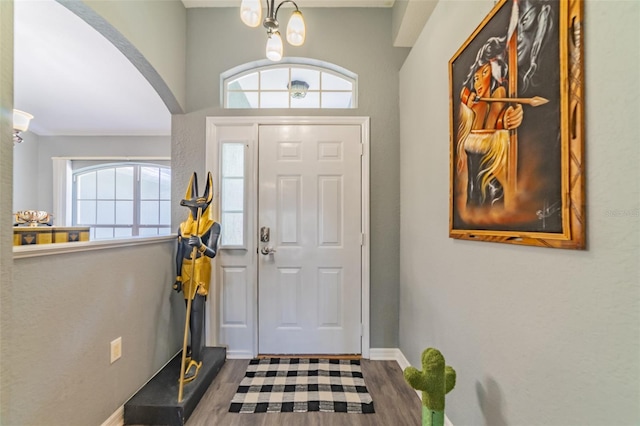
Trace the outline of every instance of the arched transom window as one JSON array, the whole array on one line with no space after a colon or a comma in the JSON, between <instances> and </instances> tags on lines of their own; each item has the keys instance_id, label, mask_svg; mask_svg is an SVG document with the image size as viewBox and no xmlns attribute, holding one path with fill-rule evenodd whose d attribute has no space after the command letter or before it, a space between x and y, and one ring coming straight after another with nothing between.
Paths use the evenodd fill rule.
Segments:
<instances>
[{"instance_id":1,"label":"arched transom window","mask_svg":"<svg viewBox=\"0 0 640 426\"><path fill-rule=\"evenodd\" d=\"M327 109L345 108L347 109L356 108L357 92L357 75L339 67L327 64L331 67L321 66L325 63L310 64L307 59L306 63L288 62L275 65L255 66L242 71L233 73L234 69L222 74L222 80L224 99L224 107L232 109L296 108Z\"/></svg>"}]
</instances>

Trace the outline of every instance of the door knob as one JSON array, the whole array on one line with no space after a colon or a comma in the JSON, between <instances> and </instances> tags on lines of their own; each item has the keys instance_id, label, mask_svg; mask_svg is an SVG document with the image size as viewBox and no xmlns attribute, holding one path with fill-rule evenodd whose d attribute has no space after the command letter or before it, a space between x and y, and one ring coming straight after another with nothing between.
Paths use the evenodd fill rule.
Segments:
<instances>
[{"instance_id":1,"label":"door knob","mask_svg":"<svg viewBox=\"0 0 640 426\"><path fill-rule=\"evenodd\" d=\"M266 246L261 249L261 253L264 255L270 255L275 253L276 251L277 250L272 247L270 247Z\"/></svg>"}]
</instances>

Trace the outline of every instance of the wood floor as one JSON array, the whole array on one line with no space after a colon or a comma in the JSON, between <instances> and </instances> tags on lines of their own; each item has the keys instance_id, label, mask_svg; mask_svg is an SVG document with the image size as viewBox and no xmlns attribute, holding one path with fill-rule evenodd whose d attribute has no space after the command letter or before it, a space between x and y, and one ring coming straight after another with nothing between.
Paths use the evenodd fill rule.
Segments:
<instances>
[{"instance_id":1,"label":"wood floor","mask_svg":"<svg viewBox=\"0 0 640 426\"><path fill-rule=\"evenodd\" d=\"M249 360L227 360L225 364L187 422L185 426L210 426L214 425L229 426L279 426L283 425L292 426L302 425L309 426L323 425L332 426L416 426L421 424L421 402L414 390L405 382L400 368L395 361L378 361L362 360L361 366L366 385L374 403L375 414L323 413L319 412L301 413L266 413L250 414L228 413L229 405L246 370Z\"/></svg>"}]
</instances>

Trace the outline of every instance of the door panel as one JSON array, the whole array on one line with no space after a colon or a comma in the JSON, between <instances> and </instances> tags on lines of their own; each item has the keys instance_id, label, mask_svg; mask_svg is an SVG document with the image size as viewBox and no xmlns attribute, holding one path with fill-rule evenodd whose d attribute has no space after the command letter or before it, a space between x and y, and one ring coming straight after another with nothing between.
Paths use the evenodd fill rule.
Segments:
<instances>
[{"instance_id":1,"label":"door panel","mask_svg":"<svg viewBox=\"0 0 640 426\"><path fill-rule=\"evenodd\" d=\"M246 301L248 298L246 284L248 280L247 268L243 266L234 267L230 266L221 266L223 308L222 313L222 324L229 326L245 326L247 323L247 314Z\"/></svg>"},{"instance_id":2,"label":"door panel","mask_svg":"<svg viewBox=\"0 0 640 426\"><path fill-rule=\"evenodd\" d=\"M333 354L361 352L361 145L360 125L270 125L259 127L258 226L270 228L270 241L260 243L258 266L258 280L259 352L265 354Z\"/></svg>"},{"instance_id":3,"label":"door panel","mask_svg":"<svg viewBox=\"0 0 640 426\"><path fill-rule=\"evenodd\" d=\"M318 219L319 225L319 234L318 238L320 246L339 246L341 242L342 228L342 215L343 211L342 206L342 176L318 176L318 192L319 204L318 209L319 215Z\"/></svg>"}]
</instances>

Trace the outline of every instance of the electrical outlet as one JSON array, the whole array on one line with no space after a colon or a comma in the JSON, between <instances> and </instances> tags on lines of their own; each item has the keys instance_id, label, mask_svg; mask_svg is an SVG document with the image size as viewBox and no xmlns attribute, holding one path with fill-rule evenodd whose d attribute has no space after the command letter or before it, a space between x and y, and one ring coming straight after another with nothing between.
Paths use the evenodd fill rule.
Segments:
<instances>
[{"instance_id":1,"label":"electrical outlet","mask_svg":"<svg viewBox=\"0 0 640 426\"><path fill-rule=\"evenodd\" d=\"M110 362L113 363L121 357L122 353L122 339L123 338L119 337L118 338L110 342Z\"/></svg>"}]
</instances>

